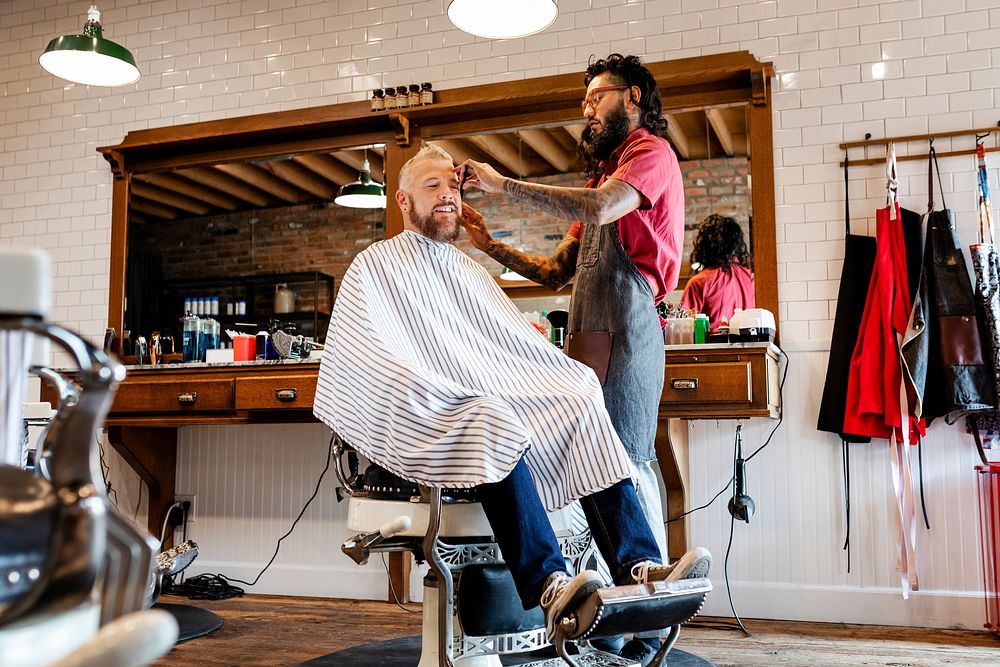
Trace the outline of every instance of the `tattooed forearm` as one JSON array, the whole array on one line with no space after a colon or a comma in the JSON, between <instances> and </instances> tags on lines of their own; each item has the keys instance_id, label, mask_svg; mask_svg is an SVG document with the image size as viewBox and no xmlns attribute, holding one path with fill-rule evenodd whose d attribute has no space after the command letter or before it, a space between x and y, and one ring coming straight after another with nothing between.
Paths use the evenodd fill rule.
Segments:
<instances>
[{"instance_id":1,"label":"tattooed forearm","mask_svg":"<svg viewBox=\"0 0 1000 667\"><path fill-rule=\"evenodd\" d=\"M502 186L503 192L509 196L526 201L543 212L567 220L579 220L591 224L606 224L614 221L629 212L638 208L641 203L641 196L631 185L614 179L608 181L599 188L576 188L552 186L509 179L505 179Z\"/></svg>"},{"instance_id":2,"label":"tattooed forearm","mask_svg":"<svg viewBox=\"0 0 1000 667\"><path fill-rule=\"evenodd\" d=\"M559 244L554 254L548 257L521 252L492 238L483 250L490 256L505 266L510 268L523 276L557 291L569 283L575 273L577 257L580 243L575 237L567 235Z\"/></svg>"}]
</instances>

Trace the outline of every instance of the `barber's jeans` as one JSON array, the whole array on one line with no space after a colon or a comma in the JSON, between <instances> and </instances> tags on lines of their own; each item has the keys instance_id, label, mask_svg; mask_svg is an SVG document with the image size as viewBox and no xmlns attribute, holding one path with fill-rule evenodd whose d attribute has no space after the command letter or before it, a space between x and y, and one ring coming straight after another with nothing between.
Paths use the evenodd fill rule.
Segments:
<instances>
[{"instance_id":1,"label":"barber's jeans","mask_svg":"<svg viewBox=\"0 0 1000 667\"><path fill-rule=\"evenodd\" d=\"M480 485L479 489L482 505L515 583L524 609L538 605L546 579L553 573L566 571L566 563L538 495L531 472L522 459L506 478L497 483ZM632 481L627 479L580 500L597 547L608 564L616 584L631 582L631 566L646 560L660 562L659 549L641 510Z\"/></svg>"}]
</instances>

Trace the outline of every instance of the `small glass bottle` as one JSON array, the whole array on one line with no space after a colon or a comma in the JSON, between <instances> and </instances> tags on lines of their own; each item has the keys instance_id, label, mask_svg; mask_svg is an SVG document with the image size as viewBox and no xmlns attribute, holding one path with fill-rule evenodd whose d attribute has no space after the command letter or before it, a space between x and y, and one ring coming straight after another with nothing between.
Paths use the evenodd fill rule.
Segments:
<instances>
[{"instance_id":1,"label":"small glass bottle","mask_svg":"<svg viewBox=\"0 0 1000 667\"><path fill-rule=\"evenodd\" d=\"M420 99L420 105L428 105L433 103L433 96L432 84L429 82L425 82L421 84Z\"/></svg>"},{"instance_id":2,"label":"small glass bottle","mask_svg":"<svg viewBox=\"0 0 1000 667\"><path fill-rule=\"evenodd\" d=\"M401 86L397 86L396 93L397 104L397 108L406 108L409 104L408 94L408 90L407 86L403 85Z\"/></svg>"},{"instance_id":3,"label":"small glass bottle","mask_svg":"<svg viewBox=\"0 0 1000 667\"><path fill-rule=\"evenodd\" d=\"M421 97L420 90L420 86L416 84L410 84L408 90L408 106L413 107L419 106Z\"/></svg>"},{"instance_id":4,"label":"small glass bottle","mask_svg":"<svg viewBox=\"0 0 1000 667\"><path fill-rule=\"evenodd\" d=\"M371 100L371 111L373 112L385 110L385 92L381 89L374 89Z\"/></svg>"},{"instance_id":5,"label":"small glass bottle","mask_svg":"<svg viewBox=\"0 0 1000 667\"><path fill-rule=\"evenodd\" d=\"M183 362L199 361L198 339L200 326L198 317L189 313L181 318L182 330Z\"/></svg>"},{"instance_id":6,"label":"small glass bottle","mask_svg":"<svg viewBox=\"0 0 1000 667\"><path fill-rule=\"evenodd\" d=\"M390 110L396 108L396 96L395 89L391 87L387 87L384 91L384 98L383 105L385 110Z\"/></svg>"}]
</instances>

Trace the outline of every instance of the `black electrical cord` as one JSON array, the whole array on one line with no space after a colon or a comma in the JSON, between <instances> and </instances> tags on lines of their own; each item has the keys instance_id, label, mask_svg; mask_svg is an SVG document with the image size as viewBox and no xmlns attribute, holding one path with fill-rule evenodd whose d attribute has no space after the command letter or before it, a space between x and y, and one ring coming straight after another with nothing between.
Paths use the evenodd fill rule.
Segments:
<instances>
[{"instance_id":1,"label":"black electrical cord","mask_svg":"<svg viewBox=\"0 0 1000 667\"><path fill-rule=\"evenodd\" d=\"M729 536L724 563L724 575L727 592L728 597L733 616L741 631L748 637L752 636L750 632L746 629L740 617L736 611L732 595L728 569L729 559L733 542L735 521L735 515L730 512L730 527ZM739 433L738 429L734 446L733 460L734 478L736 468L739 464L739 459L741 451ZM732 500L733 506L735 506L737 489L734 486Z\"/></svg>"},{"instance_id":2,"label":"black electrical cord","mask_svg":"<svg viewBox=\"0 0 1000 667\"><path fill-rule=\"evenodd\" d=\"M410 609L406 607L400 602L397 594L394 589L391 575L388 568L384 553L380 553L381 558L388 580L389 588L396 606L408 613L415 614L423 613L421 609Z\"/></svg>"},{"instance_id":3,"label":"black electrical cord","mask_svg":"<svg viewBox=\"0 0 1000 667\"><path fill-rule=\"evenodd\" d=\"M280 549L281 542L291 534L311 503L317 496L324 478L330 467L332 456L332 446L334 440L332 436L327 448L327 457L324 469L320 473L316 486L312 494L306 502L286 533L281 536L278 540L273 554L270 559L264 567L251 582L232 577L227 577L221 574L216 575L227 582L236 582L251 586L255 585L275 560Z\"/></svg>"},{"instance_id":4,"label":"black electrical cord","mask_svg":"<svg viewBox=\"0 0 1000 667\"><path fill-rule=\"evenodd\" d=\"M102 474L102 478L105 485L108 498L114 507L118 509L117 491L113 488L108 476L110 472L110 468L105 461L105 452L102 439L96 435L95 437L98 445L100 466Z\"/></svg>"},{"instance_id":5,"label":"black electrical cord","mask_svg":"<svg viewBox=\"0 0 1000 667\"><path fill-rule=\"evenodd\" d=\"M781 424L783 419L783 390L787 376L789 361L786 353L779 348L780 355L784 358L785 362L781 380L779 384L779 398L782 402L782 406L779 410L779 417L777 422L772 429L764 443L753 452L744 462L748 462L765 448L771 441L776 431ZM704 504L682 513L664 522L668 524L679 520L695 512L705 509L710 506L724 493L728 490L735 480L735 473L727 482L725 486L718 492L709 501Z\"/></svg>"}]
</instances>

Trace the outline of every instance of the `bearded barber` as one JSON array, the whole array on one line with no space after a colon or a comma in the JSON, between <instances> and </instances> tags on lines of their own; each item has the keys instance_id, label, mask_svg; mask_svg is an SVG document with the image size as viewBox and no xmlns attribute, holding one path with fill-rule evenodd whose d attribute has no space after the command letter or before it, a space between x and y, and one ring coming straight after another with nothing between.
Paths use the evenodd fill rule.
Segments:
<instances>
[{"instance_id":1,"label":"bearded barber","mask_svg":"<svg viewBox=\"0 0 1000 667\"><path fill-rule=\"evenodd\" d=\"M489 165L472 161L464 162L466 185L520 200L541 211L574 222L553 257L524 254L493 239L477 212L467 209L461 218L474 245L503 265L557 290L576 276L569 318L568 354L606 372L603 384L605 403L617 431L633 462L640 502L662 552L666 557L666 538L656 474L654 444L659 403L663 386L664 350L662 329L656 306L678 283L683 243L684 221L683 183L676 155L664 137L667 128L655 79L636 56L612 55L590 63L583 80L588 89L581 105L587 124L579 143L589 180L584 187L558 187L505 178Z\"/></svg>"}]
</instances>

